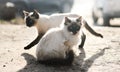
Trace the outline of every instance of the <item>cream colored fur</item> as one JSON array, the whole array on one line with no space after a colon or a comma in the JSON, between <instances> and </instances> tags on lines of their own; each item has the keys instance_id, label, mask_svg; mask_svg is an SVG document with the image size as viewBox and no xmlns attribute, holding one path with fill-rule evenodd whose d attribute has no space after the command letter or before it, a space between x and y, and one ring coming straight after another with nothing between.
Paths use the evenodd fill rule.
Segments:
<instances>
[{"instance_id":1,"label":"cream colored fur","mask_svg":"<svg viewBox=\"0 0 120 72\"><path fill-rule=\"evenodd\" d=\"M57 14L53 14L49 16L47 15L43 15L38 13L40 18L39 17L39 21L38 19L35 25L39 32L44 32L45 33L48 29L60 26L61 22L63 21L64 17L78 17L80 16L76 14L66 13Z\"/></svg>"},{"instance_id":2,"label":"cream colored fur","mask_svg":"<svg viewBox=\"0 0 120 72\"><path fill-rule=\"evenodd\" d=\"M62 24L60 27L52 28L46 32L46 33L41 39L38 44L36 52L37 59L40 60L45 60L51 58L57 58L57 57L61 58L65 58L66 56L66 51L69 51L71 49L73 50L76 56L78 56L80 52L79 47L78 49L78 45L79 45L81 41L80 42L81 38L80 39L81 35L80 37L81 33L81 29L76 35L74 35L69 32L68 31L66 28L66 26L62 26Z\"/></svg>"}]
</instances>

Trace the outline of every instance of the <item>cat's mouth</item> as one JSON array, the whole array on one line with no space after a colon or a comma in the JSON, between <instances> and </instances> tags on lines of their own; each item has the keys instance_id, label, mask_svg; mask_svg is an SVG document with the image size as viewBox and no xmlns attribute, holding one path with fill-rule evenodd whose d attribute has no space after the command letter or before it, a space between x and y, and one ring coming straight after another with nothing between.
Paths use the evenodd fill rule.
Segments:
<instances>
[{"instance_id":1,"label":"cat's mouth","mask_svg":"<svg viewBox=\"0 0 120 72\"><path fill-rule=\"evenodd\" d=\"M79 32L77 31L72 31L70 33L73 35L75 35Z\"/></svg>"}]
</instances>

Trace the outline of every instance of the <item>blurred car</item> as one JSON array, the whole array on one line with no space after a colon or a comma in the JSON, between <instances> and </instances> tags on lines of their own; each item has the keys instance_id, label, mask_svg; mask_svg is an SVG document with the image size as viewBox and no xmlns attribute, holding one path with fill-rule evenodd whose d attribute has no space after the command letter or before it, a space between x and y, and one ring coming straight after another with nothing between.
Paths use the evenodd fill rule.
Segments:
<instances>
[{"instance_id":1,"label":"blurred car","mask_svg":"<svg viewBox=\"0 0 120 72\"><path fill-rule=\"evenodd\" d=\"M39 12L43 14L43 13L46 14L50 14L56 12L64 13L65 12L70 12L71 9L73 4L73 0L11 0L11 3L12 1L15 5L17 10L17 12L21 14L23 10L33 11L33 9L35 9L39 11Z\"/></svg>"},{"instance_id":2,"label":"blurred car","mask_svg":"<svg viewBox=\"0 0 120 72\"><path fill-rule=\"evenodd\" d=\"M92 17L95 25L96 24L97 24L98 19L101 17L103 18L103 25L105 26L109 26L110 24L110 19L115 18L116 18L120 17L120 6L119 8L120 4L120 0L95 0L95 1L92 12Z\"/></svg>"}]
</instances>

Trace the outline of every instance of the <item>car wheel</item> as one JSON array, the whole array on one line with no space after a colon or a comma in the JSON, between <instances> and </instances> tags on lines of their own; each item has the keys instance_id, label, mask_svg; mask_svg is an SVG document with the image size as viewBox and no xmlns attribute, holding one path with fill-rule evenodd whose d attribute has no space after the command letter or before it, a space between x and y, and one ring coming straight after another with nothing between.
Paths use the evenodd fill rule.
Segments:
<instances>
[{"instance_id":1,"label":"car wheel","mask_svg":"<svg viewBox=\"0 0 120 72\"><path fill-rule=\"evenodd\" d=\"M110 21L109 23L110 19L108 16L103 16L103 26L110 26Z\"/></svg>"},{"instance_id":2,"label":"car wheel","mask_svg":"<svg viewBox=\"0 0 120 72\"><path fill-rule=\"evenodd\" d=\"M94 13L95 12L92 12L92 16L94 24L97 24L98 18Z\"/></svg>"},{"instance_id":3,"label":"car wheel","mask_svg":"<svg viewBox=\"0 0 120 72\"><path fill-rule=\"evenodd\" d=\"M70 12L71 8L69 4L67 3L66 3L62 5L61 10L61 11L59 12L64 13Z\"/></svg>"}]
</instances>

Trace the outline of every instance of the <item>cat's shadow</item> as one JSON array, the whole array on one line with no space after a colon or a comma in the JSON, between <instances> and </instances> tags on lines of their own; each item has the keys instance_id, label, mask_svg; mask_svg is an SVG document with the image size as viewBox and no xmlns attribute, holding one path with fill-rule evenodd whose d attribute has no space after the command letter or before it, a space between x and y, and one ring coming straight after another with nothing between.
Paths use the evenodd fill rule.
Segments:
<instances>
[{"instance_id":1,"label":"cat's shadow","mask_svg":"<svg viewBox=\"0 0 120 72\"><path fill-rule=\"evenodd\" d=\"M74 64L71 66L55 66L57 67L53 66L55 67L51 66L46 66L41 64L37 62L35 57L32 55L27 53L23 53L22 55L25 59L27 63L26 66L18 71L16 72L87 72L94 62L95 60L101 56L103 56L106 48L103 49L99 52L95 54L89 58L85 60L84 61L85 56L85 52L83 48L82 51L82 53L81 53L79 58L76 58Z\"/></svg>"}]
</instances>

